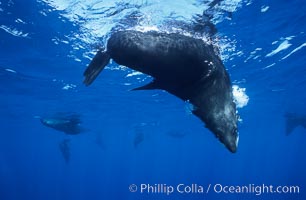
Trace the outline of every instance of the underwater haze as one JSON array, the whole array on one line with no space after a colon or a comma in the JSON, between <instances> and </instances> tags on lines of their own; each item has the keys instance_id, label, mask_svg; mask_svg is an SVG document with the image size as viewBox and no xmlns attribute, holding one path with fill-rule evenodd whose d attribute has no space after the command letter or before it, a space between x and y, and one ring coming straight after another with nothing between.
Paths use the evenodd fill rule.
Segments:
<instances>
[{"instance_id":1,"label":"underwater haze","mask_svg":"<svg viewBox=\"0 0 306 200\"><path fill-rule=\"evenodd\" d=\"M0 176L0 200L104 200L129 199L133 200L154 199L253 199L306 200L306 104L306 3L302 0L231 0L85 0L0 0ZM230 76L239 116L239 145L236 153L230 153L193 113L191 105L162 90L130 91L149 82L153 78L114 63L109 64L89 88L83 84L83 73L97 51L105 46L112 32L125 29L143 31L153 30L169 33L178 33L201 39L219 47L221 58ZM215 24L216 33L209 32L203 23Z\"/></svg>"}]
</instances>

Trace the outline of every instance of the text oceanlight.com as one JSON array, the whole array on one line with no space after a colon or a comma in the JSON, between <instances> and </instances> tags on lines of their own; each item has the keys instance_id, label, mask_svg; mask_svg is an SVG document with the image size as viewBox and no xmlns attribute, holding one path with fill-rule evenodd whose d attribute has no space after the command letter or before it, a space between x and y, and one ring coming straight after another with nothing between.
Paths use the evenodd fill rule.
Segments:
<instances>
[{"instance_id":1,"label":"text oceanlight.com","mask_svg":"<svg viewBox=\"0 0 306 200\"><path fill-rule=\"evenodd\" d=\"M170 195L174 193L189 194L206 194L211 193L222 194L220 193L227 194L252 194L256 195L269 194L300 194L300 186L285 186L287 185L278 186L263 184L255 185L257 184L237 185L225 185L217 183L218 184L210 184L206 185L196 184L181 184L183 183L175 185L161 184L138 184L140 185L132 184L129 186L129 190L134 193L137 192L143 194L161 194Z\"/></svg>"}]
</instances>

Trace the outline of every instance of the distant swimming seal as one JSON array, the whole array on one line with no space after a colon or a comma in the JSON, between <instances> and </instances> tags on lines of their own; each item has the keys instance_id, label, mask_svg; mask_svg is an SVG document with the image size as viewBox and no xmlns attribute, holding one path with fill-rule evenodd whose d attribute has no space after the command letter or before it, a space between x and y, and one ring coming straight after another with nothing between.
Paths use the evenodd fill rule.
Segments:
<instances>
[{"instance_id":1,"label":"distant swimming seal","mask_svg":"<svg viewBox=\"0 0 306 200\"><path fill-rule=\"evenodd\" d=\"M290 135L291 133L296 127L301 126L304 128L306 128L306 115L303 115L295 113L290 112L286 112L284 116L285 116L286 120L286 135Z\"/></svg>"},{"instance_id":2,"label":"distant swimming seal","mask_svg":"<svg viewBox=\"0 0 306 200\"><path fill-rule=\"evenodd\" d=\"M57 113L57 114L52 116L46 117L41 117L40 120L42 124L46 126L65 133L65 134L70 135L75 135L79 134L85 130L80 126L81 124L81 120L79 115L78 114L70 113Z\"/></svg>"},{"instance_id":3,"label":"distant swimming seal","mask_svg":"<svg viewBox=\"0 0 306 200\"><path fill-rule=\"evenodd\" d=\"M188 101L194 105L193 114L200 118L222 143L232 152L236 152L238 143L237 122L236 106L233 100L231 84L230 79L219 56L215 52L213 46L201 40L175 33L168 34L153 31L149 32L141 32L129 30L113 33L107 43L107 50L99 50L84 73L85 78L84 85L90 85L109 62L111 58L117 63L149 75L155 79L152 82L144 86L134 89L135 90L163 89L185 101Z\"/></svg>"}]
</instances>

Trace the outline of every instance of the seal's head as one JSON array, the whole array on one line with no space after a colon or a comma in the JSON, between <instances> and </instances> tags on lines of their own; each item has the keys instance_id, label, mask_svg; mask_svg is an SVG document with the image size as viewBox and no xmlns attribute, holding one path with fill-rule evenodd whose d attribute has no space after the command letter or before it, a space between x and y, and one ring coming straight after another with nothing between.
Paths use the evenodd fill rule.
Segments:
<instances>
[{"instance_id":1,"label":"seal's head","mask_svg":"<svg viewBox=\"0 0 306 200\"><path fill-rule=\"evenodd\" d=\"M236 111L236 104L232 101L223 101L221 106L220 101L216 100L212 101L212 99L207 98L206 100L210 101L211 103L200 104L193 110L193 114L197 116L203 121L205 122L207 128L212 131L217 138L223 143L230 152L235 153L237 150L239 137L238 136L237 125L238 119ZM202 105L210 105L208 107Z\"/></svg>"},{"instance_id":2,"label":"seal's head","mask_svg":"<svg viewBox=\"0 0 306 200\"><path fill-rule=\"evenodd\" d=\"M237 128L237 116L236 112L235 105L232 101L230 105L225 105L224 109L217 111L216 109L214 112L210 113L210 118L205 117L206 119L205 118L206 127L212 131L215 135L226 147L230 152L235 153L237 150L239 138Z\"/></svg>"},{"instance_id":3,"label":"seal's head","mask_svg":"<svg viewBox=\"0 0 306 200\"><path fill-rule=\"evenodd\" d=\"M231 125L229 125L226 127L222 125L221 127L217 127L217 130L213 131L213 132L216 136L226 147L230 152L235 153L237 150L239 140L239 136L237 130L237 126L233 124Z\"/></svg>"},{"instance_id":4,"label":"seal's head","mask_svg":"<svg viewBox=\"0 0 306 200\"><path fill-rule=\"evenodd\" d=\"M231 102L229 104L225 104L224 108L221 110L212 113L211 119L209 123L207 123L207 126L226 147L234 154L237 150L238 145L239 137L237 129L237 124L238 118L236 112L236 107L235 103Z\"/></svg>"}]
</instances>

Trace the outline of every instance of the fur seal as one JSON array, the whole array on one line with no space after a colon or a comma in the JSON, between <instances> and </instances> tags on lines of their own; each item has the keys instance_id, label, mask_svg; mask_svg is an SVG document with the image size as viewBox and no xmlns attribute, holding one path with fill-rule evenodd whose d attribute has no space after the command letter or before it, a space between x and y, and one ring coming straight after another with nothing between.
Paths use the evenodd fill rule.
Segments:
<instances>
[{"instance_id":1,"label":"fur seal","mask_svg":"<svg viewBox=\"0 0 306 200\"><path fill-rule=\"evenodd\" d=\"M84 73L84 85L90 85L109 62L111 58L117 63L128 67L134 70L144 73L153 77L153 81L145 85L133 90L141 90L162 89L185 101L189 101L194 106L193 113L205 123L207 128L212 131L219 140L232 152L236 152L238 143L237 122L236 106L233 100L231 82L228 74L224 67L219 55L214 51L214 46L198 39L176 33L162 33L154 31L146 32L142 32L130 30L113 33L108 40L106 50L99 50L87 68Z\"/></svg>"}]
</instances>

